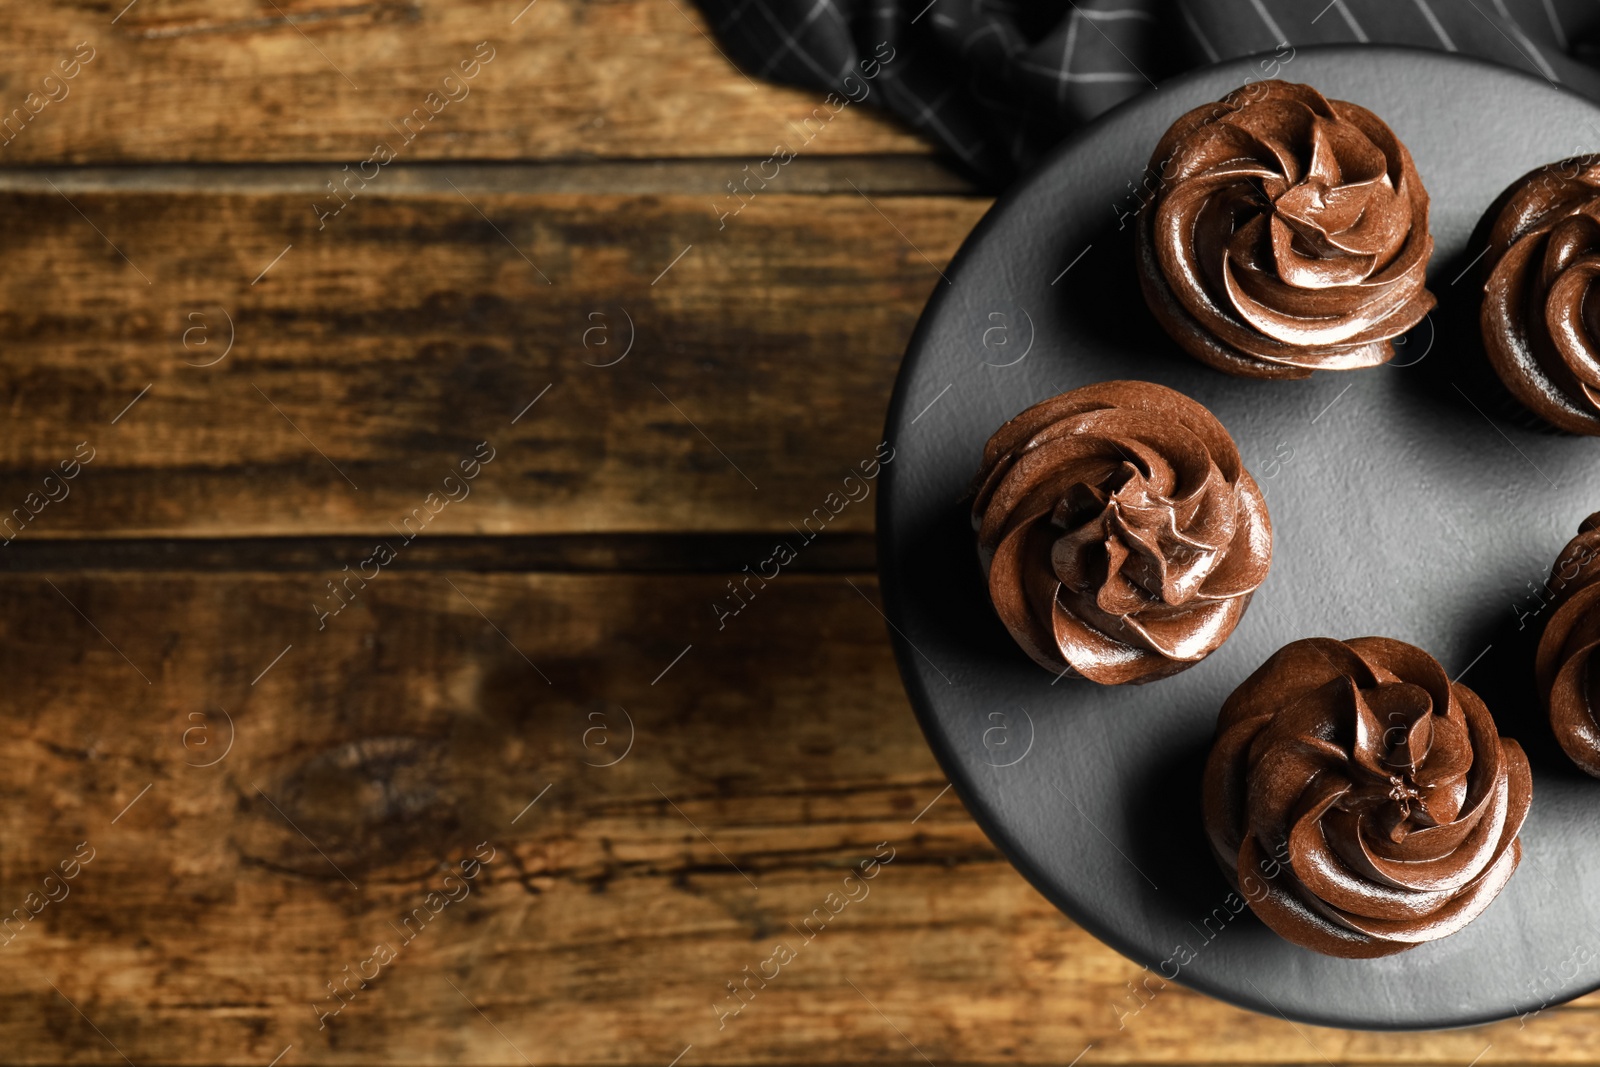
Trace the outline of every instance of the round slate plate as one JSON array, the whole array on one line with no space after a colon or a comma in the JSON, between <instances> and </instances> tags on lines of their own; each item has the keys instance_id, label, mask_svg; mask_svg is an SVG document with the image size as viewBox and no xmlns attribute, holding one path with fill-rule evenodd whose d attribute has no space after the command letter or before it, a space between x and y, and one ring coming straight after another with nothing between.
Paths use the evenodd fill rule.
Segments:
<instances>
[{"instance_id":1,"label":"round slate plate","mask_svg":"<svg viewBox=\"0 0 1600 1067\"><path fill-rule=\"evenodd\" d=\"M1130 212L1151 148L1178 115L1263 74L1257 60L1240 60L1181 77L1118 108L1073 138L996 205L967 241L929 304L904 360L886 424L897 455L884 469L879 515L881 581L904 681L931 746L968 809L1019 870L1066 914L1131 959L1195 989L1262 1012L1328 1025L1381 1029L1456 1027L1529 1012L1600 986L1600 787L1568 764L1554 743L1531 682L1532 646L1547 614L1533 592L1582 518L1600 506L1600 441L1520 429L1499 398L1476 337L1480 216L1511 180L1542 163L1600 147L1600 107L1508 69L1438 53L1385 47L1301 50L1278 75L1371 108L1408 144L1430 196L1436 250L1428 282L1441 304L1407 339L1394 365L1286 383L1229 378L1184 356L1146 312L1134 274ZM1385 635L1425 647L1488 701L1504 734L1520 739L1534 764L1535 796L1520 868L1500 898L1464 932L1387 959L1345 962L1287 944L1246 911L1235 918L1198 822L1199 778L1220 705L1233 688L1282 644L1301 637ZM1232 434L1266 495L1276 535L1273 569L1230 641L1183 675L1144 686L1110 688L1052 677L1015 647L988 605L967 516L967 491L988 434L1029 405L1070 388L1113 378L1142 378L1176 388L1207 406ZM1107 1027L1140 1004L1133 996L1106 1008Z\"/></svg>"}]
</instances>

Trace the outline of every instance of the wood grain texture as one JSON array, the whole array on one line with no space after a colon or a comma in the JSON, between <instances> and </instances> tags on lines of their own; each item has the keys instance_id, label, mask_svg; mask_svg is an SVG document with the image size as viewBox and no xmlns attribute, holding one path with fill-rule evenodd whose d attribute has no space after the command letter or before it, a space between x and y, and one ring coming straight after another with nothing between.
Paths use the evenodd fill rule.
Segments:
<instances>
[{"instance_id":1,"label":"wood grain texture","mask_svg":"<svg viewBox=\"0 0 1600 1067\"><path fill-rule=\"evenodd\" d=\"M1136 968L1061 917L999 857L949 794L905 706L867 576L785 576L719 632L706 605L720 592L717 578L384 573L318 632L312 609L323 575L66 572L6 576L0 648L10 772L0 784L0 903L23 908L49 872L87 841L94 858L2 946L0 1032L15 1063L107 1063L131 1062L264 1064L293 1044L283 1063L666 1064L692 1043L682 1063L1067 1063L1092 1044L1084 1063L1466 1063L1492 1044L1479 1063L1591 1060L1599 997L1494 1027L1430 1035L1369 1035L1292 1026L1168 986L1130 1015ZM451 889L443 871L487 840L495 853L460 901L430 905L426 894ZM760 969L781 941L795 956L733 1016L726 984ZM360 969L382 943L395 952L365 989L353 978L337 1016L325 983ZM405 942L395 927L415 907L438 911ZM844 881L864 860L893 851L870 883Z\"/></svg>"},{"instance_id":2,"label":"wood grain texture","mask_svg":"<svg viewBox=\"0 0 1600 1067\"><path fill-rule=\"evenodd\" d=\"M495 456L465 500L442 510L431 532L505 534L652 531L777 531L801 525L877 446L887 397L903 347L942 267L987 203L954 196L787 195L778 184L720 223L712 195L504 194L446 180L427 193L384 197L382 180L320 223L309 195L136 191L0 193L0 342L10 430L0 447L0 517L16 515L1 537L318 535L389 532L485 440ZM61 502L35 506L44 476L86 442L94 456ZM871 504L855 504L830 520L830 531L868 532Z\"/></svg>"},{"instance_id":3,"label":"wood grain texture","mask_svg":"<svg viewBox=\"0 0 1600 1067\"><path fill-rule=\"evenodd\" d=\"M745 78L719 57L687 0L382 0L329 6L309 0L51 0L9 5L0 58L0 376L8 431L0 442L0 738L0 1041L12 1063L633 1065L1210 1063L1593 1063L1600 997L1477 1031L1389 1036L1294 1027L1170 986L1141 1002L1142 972L1063 917L1020 879L958 807L914 725L873 605L870 501L852 504L721 629L730 580L812 512L874 448L899 354L940 270L987 205L903 129L854 104L821 122L819 97ZM335 216L330 195L482 40L496 57ZM496 456L413 543L396 530L484 440ZM894 859L811 940L798 930L861 863L891 847ZM728 189L781 142L801 151L735 218ZM95 49L63 98L16 118L80 41ZM782 941L797 954L733 1017L727 984L759 969ZM495 852L459 902L428 897L481 841ZM329 594L382 540L398 547L376 577ZM395 954L364 988L356 976L381 942ZM94 458L63 480L82 442Z\"/></svg>"},{"instance_id":4,"label":"wood grain texture","mask_svg":"<svg viewBox=\"0 0 1600 1067\"><path fill-rule=\"evenodd\" d=\"M928 153L926 143L864 106L850 104L824 124L814 116L827 95L777 87L739 74L711 45L700 12L686 0L415 0L327 3L317 0L90 0L84 3L8 4L6 41L0 47L0 116L25 108L0 148L3 163L361 160L415 109L487 41L493 58L427 125L405 150L406 159L534 159L768 156L779 141L798 147L812 118L806 153ZM66 81L56 65L72 61L82 43L91 57Z\"/></svg>"},{"instance_id":5,"label":"wood grain texture","mask_svg":"<svg viewBox=\"0 0 1600 1067\"><path fill-rule=\"evenodd\" d=\"M701 197L733 207L726 183L744 181L746 165L761 167L763 158L554 161L395 162L380 170L383 179L375 187L387 196L434 195L459 189L473 195L574 193L642 196L672 194ZM324 163L218 164L205 163L0 167L0 192L75 194L168 193L299 195L309 203L329 200L328 180L345 178L342 166ZM800 156L784 164L769 186L773 192L819 194L975 195L974 184L931 157L897 156ZM738 190L742 198L764 191L753 178L749 192Z\"/></svg>"}]
</instances>

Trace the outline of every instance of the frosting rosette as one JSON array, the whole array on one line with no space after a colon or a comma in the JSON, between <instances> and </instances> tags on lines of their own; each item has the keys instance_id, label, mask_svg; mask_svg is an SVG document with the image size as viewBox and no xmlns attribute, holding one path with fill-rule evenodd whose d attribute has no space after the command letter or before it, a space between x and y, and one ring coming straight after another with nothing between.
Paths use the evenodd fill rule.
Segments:
<instances>
[{"instance_id":1,"label":"frosting rosette","mask_svg":"<svg viewBox=\"0 0 1600 1067\"><path fill-rule=\"evenodd\" d=\"M1271 563L1271 528L1265 501L1224 428L1204 406L1164 386L1135 381L1112 381L1076 389L1031 407L1002 426L986 444L971 514L994 608L1018 644L1041 666L1108 685L1150 681L1184 670L1217 649L1234 630Z\"/></svg>"},{"instance_id":2,"label":"frosting rosette","mask_svg":"<svg viewBox=\"0 0 1600 1067\"><path fill-rule=\"evenodd\" d=\"M1505 886L1522 856L1518 834L1532 799L1531 771L1519 744L1500 737L1488 708L1470 688L1451 681L1438 661L1417 647L1380 636L1340 641L1315 637L1283 646L1229 696L1223 707L1204 776L1203 815L1210 842L1219 861L1269 927L1294 944L1336 957L1367 958L1393 954L1454 933L1476 918Z\"/></svg>"},{"instance_id":3,"label":"frosting rosette","mask_svg":"<svg viewBox=\"0 0 1600 1067\"><path fill-rule=\"evenodd\" d=\"M1515 400L1553 426L1577 434L1600 435L1600 291L1591 287L1600 270L1600 156L1568 159L1542 167L1520 178L1503 195L1490 232L1485 260L1488 270L1480 321L1485 350L1495 371Z\"/></svg>"},{"instance_id":4,"label":"frosting rosette","mask_svg":"<svg viewBox=\"0 0 1600 1067\"><path fill-rule=\"evenodd\" d=\"M1535 660L1535 676L1555 735L1564 752L1586 773L1600 778L1600 671L1590 666L1600 648L1600 511L1583 520L1577 535L1566 545L1553 567L1547 585L1556 609L1542 633Z\"/></svg>"},{"instance_id":5,"label":"frosting rosette","mask_svg":"<svg viewBox=\"0 0 1600 1067\"><path fill-rule=\"evenodd\" d=\"M1379 365L1394 357L1393 339L1415 326L1436 303L1424 284L1433 244L1428 227L1428 198L1408 151L1383 121L1354 103L1327 99L1310 86L1266 80L1236 91L1223 101L1189 111L1171 127L1155 149L1148 171L1158 183L1140 218L1138 245L1139 275L1146 302L1168 333L1196 358L1224 372L1255 378L1305 378L1316 370L1345 370Z\"/></svg>"}]
</instances>

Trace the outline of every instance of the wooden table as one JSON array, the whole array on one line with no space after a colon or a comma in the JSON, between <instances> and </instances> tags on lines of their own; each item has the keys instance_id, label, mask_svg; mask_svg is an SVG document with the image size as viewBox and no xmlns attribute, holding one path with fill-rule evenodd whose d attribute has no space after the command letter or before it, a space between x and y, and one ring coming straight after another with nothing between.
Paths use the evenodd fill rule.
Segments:
<instances>
[{"instance_id":1,"label":"wooden table","mask_svg":"<svg viewBox=\"0 0 1600 1067\"><path fill-rule=\"evenodd\" d=\"M1 480L5 774L0 780L1 1058L16 1063L458 1064L1270 1063L1594 1062L1597 997L1481 1030L1397 1037L1319 1030L1236 1010L1174 986L1147 993L1144 973L1060 916L1005 863L951 797L908 712L875 601L871 501L848 504L774 581L744 582L875 448L900 352L941 267L988 205L911 136L869 112L746 79L722 59L688 0L380 0L328 7L290 0L51 0L9 4L1 62L0 368L7 419Z\"/></svg>"}]
</instances>

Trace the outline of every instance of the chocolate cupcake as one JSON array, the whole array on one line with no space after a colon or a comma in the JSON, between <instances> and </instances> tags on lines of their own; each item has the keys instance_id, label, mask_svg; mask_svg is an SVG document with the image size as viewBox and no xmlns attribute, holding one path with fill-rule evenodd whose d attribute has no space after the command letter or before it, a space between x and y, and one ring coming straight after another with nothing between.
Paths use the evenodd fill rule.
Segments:
<instances>
[{"instance_id":1,"label":"chocolate cupcake","mask_svg":"<svg viewBox=\"0 0 1600 1067\"><path fill-rule=\"evenodd\" d=\"M1393 340L1419 323L1436 302L1425 286L1425 271L1434 245L1428 229L1428 198L1408 152L1385 123L1354 103L1327 99L1306 85L1266 80L1236 91L1223 101L1189 111L1172 126L1155 149L1148 172L1159 184L1140 217L1137 258L1144 299L1165 330L1196 359L1231 374L1259 378L1306 378L1315 370L1345 370L1379 365L1394 358Z\"/></svg>"},{"instance_id":2,"label":"chocolate cupcake","mask_svg":"<svg viewBox=\"0 0 1600 1067\"><path fill-rule=\"evenodd\" d=\"M1564 752L1586 773L1600 778L1600 673L1590 667L1596 651L1600 646L1600 511L1584 519L1577 534L1565 547L1552 568L1548 586L1555 611L1547 623L1539 643L1535 664L1537 685L1548 712L1553 731Z\"/></svg>"},{"instance_id":3,"label":"chocolate cupcake","mask_svg":"<svg viewBox=\"0 0 1600 1067\"><path fill-rule=\"evenodd\" d=\"M1209 655L1229 637L1270 567L1271 527L1262 492L1242 464L1232 439L1208 409L1171 389L1145 382L1113 381L1080 388L1033 406L1003 425L986 444L971 514L994 607L1015 640L1037 663L1056 673L1070 673L1104 684L1145 682L1177 673Z\"/></svg>"},{"instance_id":4,"label":"chocolate cupcake","mask_svg":"<svg viewBox=\"0 0 1600 1067\"><path fill-rule=\"evenodd\" d=\"M1600 300L1590 298L1591 282L1600 272L1600 156L1567 159L1535 170L1519 179L1501 196L1489 235L1485 260L1487 273L1480 322L1485 349L1495 373L1515 400L1550 426L1576 434L1600 435Z\"/></svg>"},{"instance_id":5,"label":"chocolate cupcake","mask_svg":"<svg viewBox=\"0 0 1600 1067\"><path fill-rule=\"evenodd\" d=\"M1454 933L1478 916L1504 887L1521 858L1518 834L1532 798L1531 769L1518 743L1500 737L1490 712L1470 688L1450 681L1440 663L1419 648L1387 638L1371 637L1342 641L1320 638L1296 641L1282 648L1233 692L1223 706L1204 778L1203 816L1218 861L1262 920L1283 938L1320 953L1352 959L1393 954Z\"/></svg>"}]
</instances>

